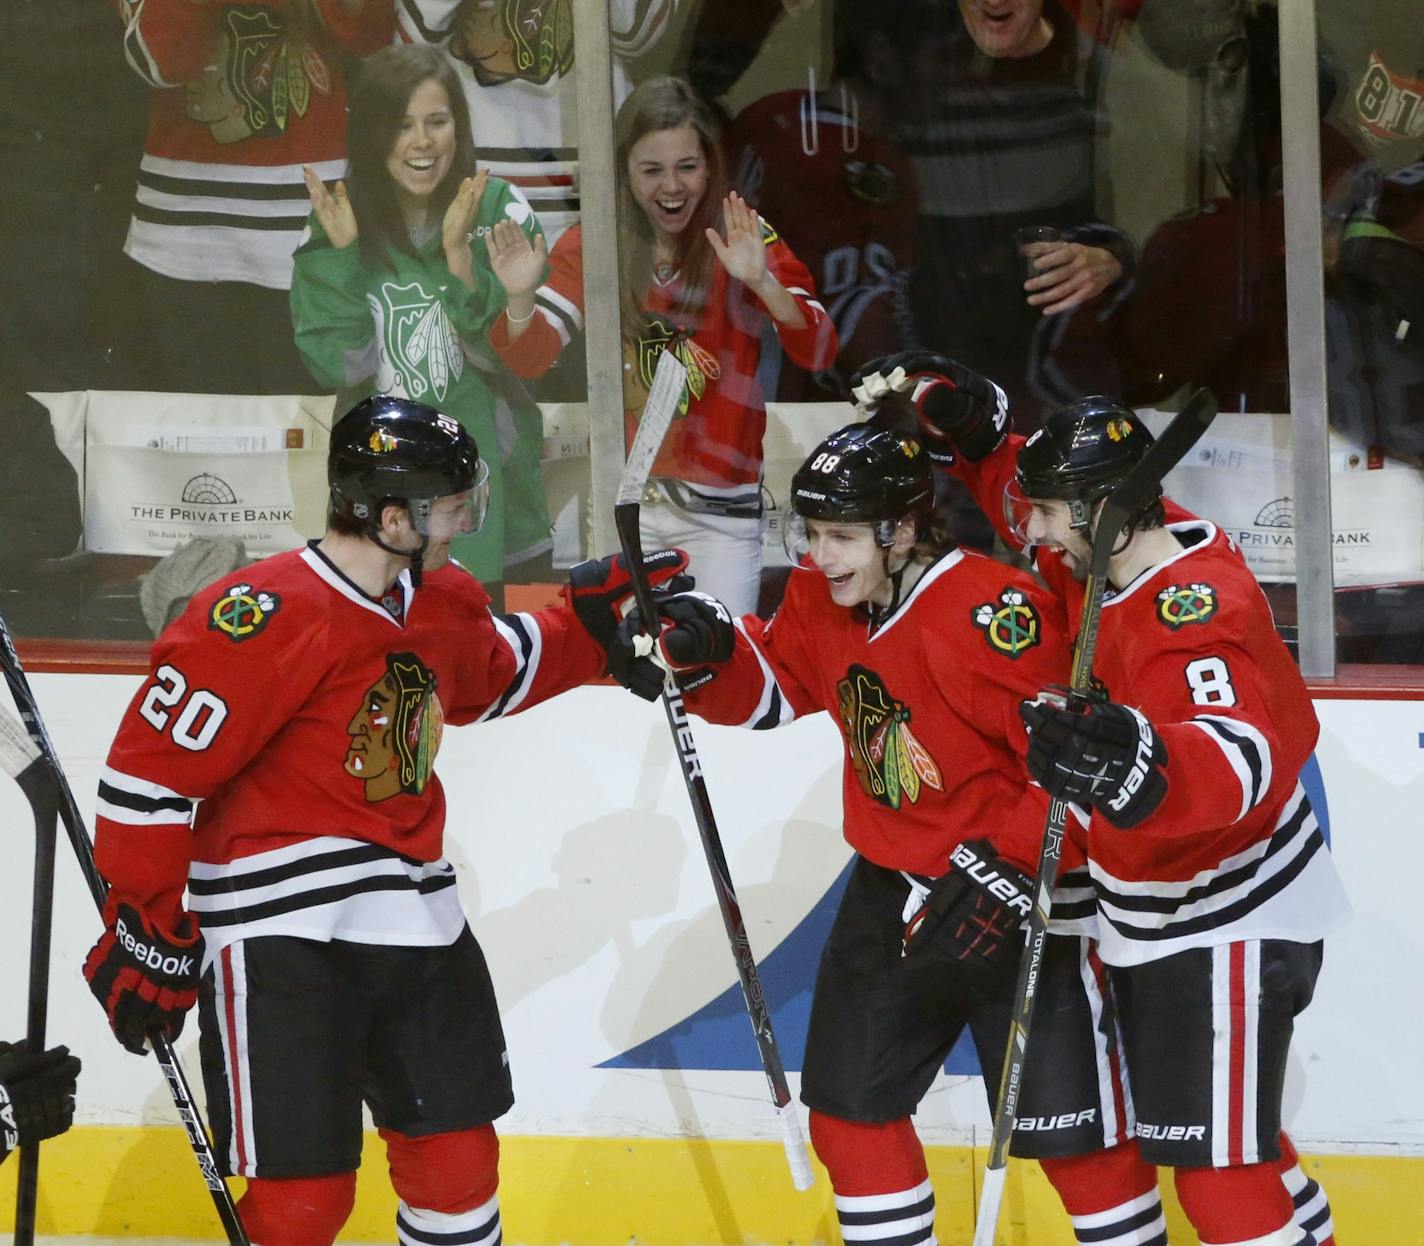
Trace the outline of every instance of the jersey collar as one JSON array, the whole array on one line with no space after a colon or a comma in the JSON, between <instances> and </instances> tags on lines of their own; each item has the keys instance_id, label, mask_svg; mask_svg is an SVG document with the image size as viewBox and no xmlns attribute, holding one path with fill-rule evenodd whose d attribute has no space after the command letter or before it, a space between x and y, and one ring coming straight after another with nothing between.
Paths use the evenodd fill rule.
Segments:
<instances>
[{"instance_id":1,"label":"jersey collar","mask_svg":"<svg viewBox=\"0 0 1424 1246\"><path fill-rule=\"evenodd\" d=\"M868 632L868 641L873 642L884 636L908 611L912 605L927 587L959 563L965 556L962 549L956 548L942 555L923 572L911 590L892 612L883 618L877 627ZM867 629L871 628L873 624L867 623Z\"/></svg>"},{"instance_id":2,"label":"jersey collar","mask_svg":"<svg viewBox=\"0 0 1424 1246\"><path fill-rule=\"evenodd\" d=\"M1126 587L1104 598L1103 604L1105 608L1116 604L1127 598L1164 568L1211 546L1216 538L1218 530L1214 524L1204 519L1194 518L1165 525L1180 540L1191 537L1190 543L1184 543L1179 551L1161 562L1140 572Z\"/></svg>"},{"instance_id":3,"label":"jersey collar","mask_svg":"<svg viewBox=\"0 0 1424 1246\"><path fill-rule=\"evenodd\" d=\"M380 601L371 598L339 570L317 547L317 541L311 541L301 555L302 559L317 576L336 592L358 606L373 613L398 628L402 628L405 620L409 618L414 592L408 570L402 570L389 594L394 594L399 604L399 617L395 617Z\"/></svg>"}]
</instances>

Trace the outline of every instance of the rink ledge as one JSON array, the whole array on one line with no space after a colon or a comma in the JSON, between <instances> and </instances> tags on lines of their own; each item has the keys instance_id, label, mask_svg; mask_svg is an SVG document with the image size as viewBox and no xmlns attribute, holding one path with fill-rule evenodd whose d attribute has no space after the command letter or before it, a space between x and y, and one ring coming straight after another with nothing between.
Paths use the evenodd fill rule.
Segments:
<instances>
[{"instance_id":1,"label":"rink ledge","mask_svg":"<svg viewBox=\"0 0 1424 1246\"><path fill-rule=\"evenodd\" d=\"M821 1169L816 1187L802 1195L793 1190L779 1143L517 1136L502 1138L501 1191L506 1240L513 1246L693 1246L750 1243L804 1246L838 1240L830 1188ZM47 1235L221 1240L221 1231L182 1132L177 1127L78 1127L43 1149L38 1231ZM1424 1183L1424 1157L1389 1155L1307 1155L1303 1165L1329 1192L1343 1246L1424 1242L1424 1214L1417 1192ZM1013 1165L998 1240L1008 1246L1072 1246L1072 1231L1036 1165ZM972 1236L972 1203L985 1152L967 1147L931 1147L926 1150L938 1201L936 1232L944 1246L960 1246ZM382 1143L371 1133L358 1187L357 1206L340 1240L351 1242L392 1241L395 1201L386 1180ZM0 1180L0 1225L12 1225L17 1164L11 1162ZM1174 1244L1195 1241L1167 1188L1168 1222Z\"/></svg>"}]
</instances>

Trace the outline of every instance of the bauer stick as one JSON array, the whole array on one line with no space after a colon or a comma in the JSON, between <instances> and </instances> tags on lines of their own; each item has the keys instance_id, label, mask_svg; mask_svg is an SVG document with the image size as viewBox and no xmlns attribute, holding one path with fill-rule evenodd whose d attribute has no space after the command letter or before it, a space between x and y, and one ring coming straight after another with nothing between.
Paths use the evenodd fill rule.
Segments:
<instances>
[{"instance_id":1,"label":"bauer stick","mask_svg":"<svg viewBox=\"0 0 1424 1246\"><path fill-rule=\"evenodd\" d=\"M784 1148L796 1189L809 1189L815 1181L796 1105L790 1092L774 1034L770 1012L761 986L681 693L669 668L666 673L661 697L711 876L770 1093L782 1129ZM655 654L660 625L656 605L643 565L640 529L640 503L650 470L678 404L687 370L666 350L662 354L617 491L614 521L651 653Z\"/></svg>"},{"instance_id":2,"label":"bauer stick","mask_svg":"<svg viewBox=\"0 0 1424 1246\"><path fill-rule=\"evenodd\" d=\"M63 822L72 848L95 903L102 913L108 888L96 866L88 833L24 672L5 621L0 616L0 666L28 730L28 736L7 712L0 710L0 766L19 778L37 759L48 773L56 798L58 816ZM216 1160L200 1114L169 1038L160 1034L150 1034L150 1042L220 1220L226 1232L230 1246L251 1246ZM36 754L27 761L15 741L28 739Z\"/></svg>"},{"instance_id":3,"label":"bauer stick","mask_svg":"<svg viewBox=\"0 0 1424 1246\"><path fill-rule=\"evenodd\" d=\"M1069 808L1066 800L1051 798L1034 883L1034 901L1029 921L1026 949L1020 965L980 1204L972 1246L993 1246L1004 1187L1008 1154L1023 1076L1049 922L1052 890L1056 880ZM1205 389L1198 390L1139 461L1108 495L1097 520L1070 674L1070 704L1079 704L1090 688L1109 561L1124 526L1151 500L1158 485L1201 436L1218 413L1214 397Z\"/></svg>"}]
</instances>

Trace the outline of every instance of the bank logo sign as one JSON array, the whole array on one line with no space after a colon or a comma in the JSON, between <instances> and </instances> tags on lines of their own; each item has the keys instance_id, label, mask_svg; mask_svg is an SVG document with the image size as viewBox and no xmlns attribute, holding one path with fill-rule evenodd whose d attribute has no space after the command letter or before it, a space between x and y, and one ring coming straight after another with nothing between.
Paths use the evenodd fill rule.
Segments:
<instances>
[{"instance_id":1,"label":"bank logo sign","mask_svg":"<svg viewBox=\"0 0 1424 1246\"><path fill-rule=\"evenodd\" d=\"M1272 499L1260 507L1249 525L1237 527L1225 522L1221 526L1241 548L1250 566L1259 574L1294 570L1295 520L1293 497L1284 495ZM1377 543L1374 525L1335 527L1330 535L1337 569L1347 570L1358 553L1369 553Z\"/></svg>"}]
</instances>

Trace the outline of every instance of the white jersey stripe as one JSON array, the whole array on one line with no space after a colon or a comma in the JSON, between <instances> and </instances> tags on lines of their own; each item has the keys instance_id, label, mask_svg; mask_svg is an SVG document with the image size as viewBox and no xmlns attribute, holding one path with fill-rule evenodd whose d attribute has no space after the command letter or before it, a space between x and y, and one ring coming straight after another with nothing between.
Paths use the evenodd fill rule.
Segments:
<instances>
[{"instance_id":1,"label":"white jersey stripe","mask_svg":"<svg viewBox=\"0 0 1424 1246\"><path fill-rule=\"evenodd\" d=\"M1087 938L1079 938L1080 954L1079 971L1090 1013L1097 1074L1098 1098L1103 1147L1111 1147L1134 1136L1135 1124L1129 1104L1120 1100L1116 1087L1120 1085L1126 1090L1126 1079L1119 1067L1115 1078L1116 1053L1121 1050L1120 1039L1116 1047L1109 1043L1104 1027L1105 1000L1101 990L1099 975L1101 962L1097 960L1092 942ZM1118 1132L1119 1103L1125 1113L1126 1133L1120 1136Z\"/></svg>"},{"instance_id":2,"label":"white jersey stripe","mask_svg":"<svg viewBox=\"0 0 1424 1246\"><path fill-rule=\"evenodd\" d=\"M1230 1077L1232 1045L1235 1038L1231 1024L1231 944L1222 944L1213 948L1212 971L1213 1045L1212 1074L1212 1121L1211 1130L1213 1167L1225 1167L1229 1162L1232 1087Z\"/></svg>"},{"instance_id":3,"label":"white jersey stripe","mask_svg":"<svg viewBox=\"0 0 1424 1246\"><path fill-rule=\"evenodd\" d=\"M761 695L752 714L739 725L748 728L770 728L783 725L794 720L796 713L788 698L782 692L771 668L755 641L747 633L741 619L736 619L733 624L747 641L757 661L762 674L763 682Z\"/></svg>"},{"instance_id":4,"label":"white jersey stripe","mask_svg":"<svg viewBox=\"0 0 1424 1246\"><path fill-rule=\"evenodd\" d=\"M496 630L511 650L516 663L516 670L505 692L479 716L478 721L484 722L516 711L527 697L535 679L542 654L542 633L536 620L529 614L498 615L491 613Z\"/></svg>"},{"instance_id":5,"label":"white jersey stripe","mask_svg":"<svg viewBox=\"0 0 1424 1246\"><path fill-rule=\"evenodd\" d=\"M1254 1164L1260 1162L1258 1114L1259 1021L1260 1001L1263 993L1261 983L1261 942L1257 938L1245 941L1242 989L1244 997L1242 1048L1244 1053L1242 1085L1240 1095L1242 1119L1242 1164Z\"/></svg>"},{"instance_id":6,"label":"white jersey stripe","mask_svg":"<svg viewBox=\"0 0 1424 1246\"><path fill-rule=\"evenodd\" d=\"M1220 749L1242 786L1242 804L1236 820L1243 817L1260 802L1269 789L1272 776L1272 765L1269 745L1265 738L1255 727L1239 720L1217 716L1199 715L1191 723L1202 730Z\"/></svg>"}]
</instances>

